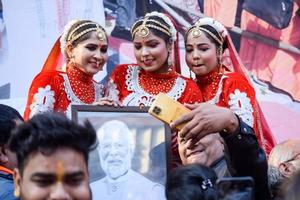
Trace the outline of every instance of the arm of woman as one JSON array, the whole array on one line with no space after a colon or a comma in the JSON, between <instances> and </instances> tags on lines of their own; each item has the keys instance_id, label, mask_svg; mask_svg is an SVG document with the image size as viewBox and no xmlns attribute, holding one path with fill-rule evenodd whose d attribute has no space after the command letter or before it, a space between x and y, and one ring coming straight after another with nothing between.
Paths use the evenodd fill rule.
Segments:
<instances>
[{"instance_id":1,"label":"arm of woman","mask_svg":"<svg viewBox=\"0 0 300 200\"><path fill-rule=\"evenodd\" d=\"M178 100L181 103L186 103L190 104L199 103L203 102L203 97L201 92L198 86L193 80L187 78L183 78L186 80L186 86L184 91L182 95Z\"/></svg>"},{"instance_id":2,"label":"arm of woman","mask_svg":"<svg viewBox=\"0 0 300 200\"><path fill-rule=\"evenodd\" d=\"M58 98L57 97L58 92L57 92L59 85L59 84L63 82L58 80L59 78L56 74L56 72L46 72L42 73L39 73L34 79L31 84L28 95L27 103L25 109L24 115L24 119L27 120L32 116L35 114L40 113L51 111L53 111L55 107L56 102Z\"/></svg>"},{"instance_id":3,"label":"arm of woman","mask_svg":"<svg viewBox=\"0 0 300 200\"><path fill-rule=\"evenodd\" d=\"M105 89L105 93L104 97L98 100L95 104L96 105L105 105L118 107L119 106L123 106L121 101L122 89L123 88L125 83L125 79L126 69L124 65L120 65L116 66L111 75Z\"/></svg>"},{"instance_id":4,"label":"arm of woman","mask_svg":"<svg viewBox=\"0 0 300 200\"><path fill-rule=\"evenodd\" d=\"M223 98L224 100L225 105L223 106L227 107L240 117L247 125L255 129L256 127L256 115L255 113L257 112L256 107L256 97L255 90L245 78L239 74L235 73L229 73L231 74L227 74L228 78L224 80Z\"/></svg>"},{"instance_id":5,"label":"arm of woman","mask_svg":"<svg viewBox=\"0 0 300 200\"><path fill-rule=\"evenodd\" d=\"M276 142L275 141L265 119L256 99L256 95L254 89L246 79L242 76L236 73L232 73L228 75L229 79L225 80L223 93L224 92L225 106L227 107L240 117L245 123L253 129L256 136L260 145L265 151L268 155L274 146Z\"/></svg>"}]
</instances>

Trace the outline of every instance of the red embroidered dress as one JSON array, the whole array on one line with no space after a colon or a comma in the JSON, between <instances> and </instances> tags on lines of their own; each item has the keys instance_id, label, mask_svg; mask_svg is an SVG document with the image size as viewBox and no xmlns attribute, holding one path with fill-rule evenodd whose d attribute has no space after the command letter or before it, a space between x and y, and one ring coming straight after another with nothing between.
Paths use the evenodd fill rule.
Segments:
<instances>
[{"instance_id":1,"label":"red embroidered dress","mask_svg":"<svg viewBox=\"0 0 300 200\"><path fill-rule=\"evenodd\" d=\"M147 72L135 64L131 64L129 65L125 64L116 66L111 76L110 81L116 85L116 88L119 94L119 98L124 105L129 106L150 106L154 100L156 95L160 92L164 92L173 99L178 101L181 103L191 103L202 102L202 95L197 85L190 79L186 78L174 71L162 74Z\"/></svg>"},{"instance_id":2,"label":"red embroidered dress","mask_svg":"<svg viewBox=\"0 0 300 200\"><path fill-rule=\"evenodd\" d=\"M202 102L202 95L196 83L190 79L186 78L174 71L162 74L147 72L137 65L135 64L123 65L118 65L114 70L110 79L110 82L114 84L116 88L120 100L124 105L129 106L150 106L154 100L156 95L160 92L164 92L173 99L178 101L181 103L188 103L192 104L198 102ZM178 152L177 133L173 133L172 136L172 146L173 164L181 163Z\"/></svg>"},{"instance_id":3,"label":"red embroidered dress","mask_svg":"<svg viewBox=\"0 0 300 200\"><path fill-rule=\"evenodd\" d=\"M67 114L67 116L71 116L70 104L91 104L95 102L101 98L103 93L103 85L96 83L93 79L93 75L88 75L76 67L74 66L67 66L66 72L54 70L52 71L44 71L38 74L33 81L30 88L26 107L25 109L24 118L27 119L35 114L50 111L56 111L63 112Z\"/></svg>"},{"instance_id":4,"label":"red embroidered dress","mask_svg":"<svg viewBox=\"0 0 300 200\"><path fill-rule=\"evenodd\" d=\"M265 136L267 135L260 134L257 117L258 117L258 112L256 102L255 92L254 88L250 85L248 81L244 76L239 73L233 72L226 72L222 74L215 70L204 76L197 76L197 83L202 93L204 101L220 106L229 108L236 114L246 123L253 128L260 144L266 151L268 154L274 145L267 139L272 139Z\"/></svg>"}]
</instances>

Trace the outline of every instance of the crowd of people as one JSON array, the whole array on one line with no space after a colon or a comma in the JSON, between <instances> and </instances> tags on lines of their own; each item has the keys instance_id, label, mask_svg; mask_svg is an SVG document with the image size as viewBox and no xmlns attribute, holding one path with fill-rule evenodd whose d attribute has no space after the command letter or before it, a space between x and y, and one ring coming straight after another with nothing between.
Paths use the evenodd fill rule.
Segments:
<instances>
[{"instance_id":1,"label":"crowd of people","mask_svg":"<svg viewBox=\"0 0 300 200\"><path fill-rule=\"evenodd\" d=\"M259 200L278 199L297 199L297 188L299 184L300 154L300 141L289 141L275 146L275 142L265 123L260 109L256 101L255 92L247 77L226 29L222 24L211 18L203 18L187 29L185 36L186 62L190 70L196 75L196 79L187 78L176 72L179 64L177 55L178 47L178 35L172 19L163 13L151 12L134 23L131 29L131 35L136 63L116 65L108 83L102 85L93 80L93 76L99 72L107 61L109 44L107 32L98 23L88 20L72 20L66 26L62 34L55 44L46 61L42 70L35 78L30 87L24 116L25 122L18 112L12 108L4 105L0 107L0 199L7 199L142 199L217 199L221 189L221 183L224 177L249 177L247 187L251 188L247 198ZM157 95L162 92L166 94L174 100L184 104L191 111L169 124L172 130L171 159L172 164L165 185L151 181L130 168L135 145L131 138L132 133L124 122L115 120L105 122L97 132L88 121L82 126L70 120L71 105L119 106L129 106L146 107L151 105ZM105 174L103 178L90 183L88 168L89 152L97 147L101 166ZM58 68L57 64L62 55L67 63L62 67ZM240 199L245 198L240 190L234 190L235 200L240 194ZM224 54L230 54L230 67L224 61ZM180 124L184 124L181 130L174 129Z\"/></svg>"}]
</instances>

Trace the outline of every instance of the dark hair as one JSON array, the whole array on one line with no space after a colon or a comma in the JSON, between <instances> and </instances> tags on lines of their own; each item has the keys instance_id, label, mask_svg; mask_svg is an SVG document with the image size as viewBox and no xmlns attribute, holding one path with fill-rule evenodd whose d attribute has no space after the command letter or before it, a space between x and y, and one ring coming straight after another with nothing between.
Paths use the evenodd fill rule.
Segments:
<instances>
[{"instance_id":1,"label":"dark hair","mask_svg":"<svg viewBox=\"0 0 300 200\"><path fill-rule=\"evenodd\" d=\"M0 146L4 146L3 145L8 143L10 136L11 138L11 133L13 129L17 126L16 121L17 120L23 121L23 119L19 112L15 109L11 107L6 105L0 104Z\"/></svg>"},{"instance_id":2,"label":"dark hair","mask_svg":"<svg viewBox=\"0 0 300 200\"><path fill-rule=\"evenodd\" d=\"M149 27L149 29L154 35L159 37L163 39L164 40L166 44L170 44L172 40L170 36L165 33L154 28ZM150 20L154 20L158 22L158 23L151 21L147 21L146 24L147 26L147 24L155 26L160 27L159 23L163 24L165 26L170 30L170 25L166 23L163 19L157 16L151 16L146 19ZM141 25L142 25L144 18L142 18L142 19L138 21L133 25L132 30L133 31ZM133 34L132 39L134 39L135 34L134 36Z\"/></svg>"},{"instance_id":3,"label":"dark hair","mask_svg":"<svg viewBox=\"0 0 300 200\"><path fill-rule=\"evenodd\" d=\"M18 163L18 167L22 175L22 173L24 168L30 157L33 153L41 152L41 153L46 155L50 155L59 148L70 148L77 151L77 152L82 153L85 159L86 163L88 162L88 156L89 152L92 148L96 140L96 135L95 131L92 126L87 120L83 126L79 125L72 121L62 114L56 113L45 113L43 114L38 114L34 116L28 121L19 126L14 130L13 134L9 143L9 147L11 151L16 152L17 156Z\"/></svg>"},{"instance_id":4,"label":"dark hair","mask_svg":"<svg viewBox=\"0 0 300 200\"><path fill-rule=\"evenodd\" d=\"M217 179L217 175L211 168L198 164L192 164L173 169L168 175L167 179L166 188L166 196L168 200L217 200L217 192L214 186Z\"/></svg>"}]
</instances>

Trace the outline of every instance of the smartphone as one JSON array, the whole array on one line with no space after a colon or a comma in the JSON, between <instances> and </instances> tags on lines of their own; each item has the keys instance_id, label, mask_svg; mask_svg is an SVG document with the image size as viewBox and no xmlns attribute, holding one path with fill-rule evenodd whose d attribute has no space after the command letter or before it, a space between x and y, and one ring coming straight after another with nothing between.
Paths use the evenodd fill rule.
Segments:
<instances>
[{"instance_id":1,"label":"smartphone","mask_svg":"<svg viewBox=\"0 0 300 200\"><path fill-rule=\"evenodd\" d=\"M148 113L152 115L158 119L168 124L177 119L181 116L191 111L182 104L174 100L165 94L163 93L159 93L156 97L154 101L151 105L148 111ZM183 127L185 123L184 123L177 125L175 128L179 131Z\"/></svg>"},{"instance_id":2,"label":"smartphone","mask_svg":"<svg viewBox=\"0 0 300 200\"><path fill-rule=\"evenodd\" d=\"M252 178L252 177L225 177L217 180L216 185L218 193L218 200L254 200L254 182Z\"/></svg>"}]
</instances>

